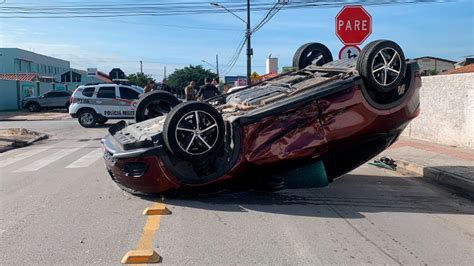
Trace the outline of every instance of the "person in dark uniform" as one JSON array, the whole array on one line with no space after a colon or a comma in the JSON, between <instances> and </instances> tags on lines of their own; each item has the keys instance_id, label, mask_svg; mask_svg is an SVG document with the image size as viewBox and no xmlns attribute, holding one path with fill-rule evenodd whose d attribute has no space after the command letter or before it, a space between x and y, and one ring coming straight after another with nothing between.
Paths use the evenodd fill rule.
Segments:
<instances>
[{"instance_id":1,"label":"person in dark uniform","mask_svg":"<svg viewBox=\"0 0 474 266\"><path fill-rule=\"evenodd\" d=\"M204 80L204 84L199 90L197 94L197 100L206 100L215 96L220 95L220 93L216 87L210 83L210 79L209 78L205 78Z\"/></svg>"},{"instance_id":2,"label":"person in dark uniform","mask_svg":"<svg viewBox=\"0 0 474 266\"><path fill-rule=\"evenodd\" d=\"M160 86L160 89L171 93L171 89L167 84L167 83L166 79L163 79Z\"/></svg>"}]
</instances>

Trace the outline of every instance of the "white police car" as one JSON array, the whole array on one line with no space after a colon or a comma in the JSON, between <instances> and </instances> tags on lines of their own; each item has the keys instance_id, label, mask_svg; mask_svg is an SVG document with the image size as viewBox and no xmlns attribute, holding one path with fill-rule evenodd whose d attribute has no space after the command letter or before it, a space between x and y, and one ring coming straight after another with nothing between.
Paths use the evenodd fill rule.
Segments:
<instances>
[{"instance_id":1,"label":"white police car","mask_svg":"<svg viewBox=\"0 0 474 266\"><path fill-rule=\"evenodd\" d=\"M70 99L69 114L74 118L78 118L79 123L84 127L94 127L97 123L102 124L106 123L108 119L133 119L135 116L135 110L141 94L143 94L143 88L137 86L122 84L94 84L92 85L84 85L80 86L75 90Z\"/></svg>"}]
</instances>

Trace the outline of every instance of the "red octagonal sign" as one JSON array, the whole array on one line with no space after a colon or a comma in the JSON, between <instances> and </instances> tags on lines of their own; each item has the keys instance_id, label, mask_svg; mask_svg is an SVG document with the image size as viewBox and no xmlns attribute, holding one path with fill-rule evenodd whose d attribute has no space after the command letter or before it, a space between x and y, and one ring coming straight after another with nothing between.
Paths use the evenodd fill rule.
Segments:
<instances>
[{"instance_id":1,"label":"red octagonal sign","mask_svg":"<svg viewBox=\"0 0 474 266\"><path fill-rule=\"evenodd\" d=\"M358 45L364 42L367 37L371 34L372 23L370 14L360 5L352 5L350 6L344 6L341 11L337 14L336 19L336 34L341 41L346 45Z\"/></svg>"}]
</instances>

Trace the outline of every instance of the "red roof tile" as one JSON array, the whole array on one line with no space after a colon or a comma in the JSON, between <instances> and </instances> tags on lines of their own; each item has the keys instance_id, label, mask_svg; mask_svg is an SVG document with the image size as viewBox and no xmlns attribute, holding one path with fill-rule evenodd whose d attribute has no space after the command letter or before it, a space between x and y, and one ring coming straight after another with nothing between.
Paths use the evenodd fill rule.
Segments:
<instances>
[{"instance_id":1,"label":"red roof tile","mask_svg":"<svg viewBox=\"0 0 474 266\"><path fill-rule=\"evenodd\" d=\"M19 74L0 74L0 80L11 80L28 81L35 81L38 79L38 75L35 73L21 73Z\"/></svg>"},{"instance_id":2,"label":"red roof tile","mask_svg":"<svg viewBox=\"0 0 474 266\"><path fill-rule=\"evenodd\" d=\"M474 64L470 64L456 69L454 69L441 73L441 75L454 74L469 73L473 73L474 71Z\"/></svg>"}]
</instances>

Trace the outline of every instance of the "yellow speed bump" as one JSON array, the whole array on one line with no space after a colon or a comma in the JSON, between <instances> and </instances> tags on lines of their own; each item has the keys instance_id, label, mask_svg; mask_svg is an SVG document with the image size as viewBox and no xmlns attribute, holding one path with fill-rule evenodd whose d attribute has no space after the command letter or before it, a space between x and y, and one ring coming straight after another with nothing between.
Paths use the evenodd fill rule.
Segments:
<instances>
[{"instance_id":1,"label":"yellow speed bump","mask_svg":"<svg viewBox=\"0 0 474 266\"><path fill-rule=\"evenodd\" d=\"M156 203L151 206L152 207L148 207L143 211L143 215L167 215L171 214L171 210L167 209L165 204L161 203Z\"/></svg>"},{"instance_id":2,"label":"yellow speed bump","mask_svg":"<svg viewBox=\"0 0 474 266\"><path fill-rule=\"evenodd\" d=\"M122 264L129 264L148 263L159 263L161 259L161 257L153 250L131 250L124 255L121 261Z\"/></svg>"}]
</instances>

